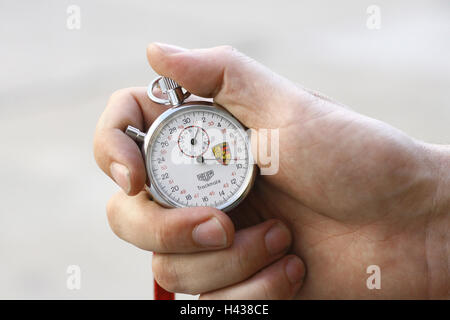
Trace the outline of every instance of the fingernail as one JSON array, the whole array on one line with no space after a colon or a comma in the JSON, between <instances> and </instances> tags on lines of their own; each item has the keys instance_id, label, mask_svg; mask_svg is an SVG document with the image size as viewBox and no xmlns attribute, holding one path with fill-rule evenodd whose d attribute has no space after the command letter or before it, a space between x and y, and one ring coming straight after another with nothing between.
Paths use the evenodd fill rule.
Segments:
<instances>
[{"instance_id":1,"label":"fingernail","mask_svg":"<svg viewBox=\"0 0 450 320\"><path fill-rule=\"evenodd\" d=\"M110 171L112 176L114 180L127 194L130 192L131 186L130 173L127 167L123 165L116 162L113 162L110 167Z\"/></svg>"},{"instance_id":2,"label":"fingernail","mask_svg":"<svg viewBox=\"0 0 450 320\"><path fill-rule=\"evenodd\" d=\"M227 242L227 238L226 233L221 224L217 218L214 217L195 227L193 231L193 237L194 241L202 246L207 247L224 247Z\"/></svg>"},{"instance_id":3,"label":"fingernail","mask_svg":"<svg viewBox=\"0 0 450 320\"><path fill-rule=\"evenodd\" d=\"M294 285L299 283L303 280L304 274L304 266L301 260L297 257L291 257L288 261L285 267L285 271L288 278L290 282Z\"/></svg>"},{"instance_id":4,"label":"fingernail","mask_svg":"<svg viewBox=\"0 0 450 320\"><path fill-rule=\"evenodd\" d=\"M277 223L271 227L268 231L265 236L265 241L266 247L270 255L275 255L280 254L286 250L290 244L291 239L289 229L288 231L287 227L280 223Z\"/></svg>"},{"instance_id":5,"label":"fingernail","mask_svg":"<svg viewBox=\"0 0 450 320\"><path fill-rule=\"evenodd\" d=\"M165 53L168 54L173 54L182 52L186 51L186 49L173 45L163 43L155 42L153 44Z\"/></svg>"}]
</instances>

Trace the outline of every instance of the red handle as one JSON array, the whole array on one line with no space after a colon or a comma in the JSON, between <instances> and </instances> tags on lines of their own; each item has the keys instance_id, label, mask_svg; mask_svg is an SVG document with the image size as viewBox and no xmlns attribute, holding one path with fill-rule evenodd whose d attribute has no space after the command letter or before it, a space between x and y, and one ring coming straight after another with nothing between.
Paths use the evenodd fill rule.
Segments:
<instances>
[{"instance_id":1,"label":"red handle","mask_svg":"<svg viewBox=\"0 0 450 320\"><path fill-rule=\"evenodd\" d=\"M175 294L171 292L166 291L166 290L159 286L159 285L154 279L154 300L174 300L175 298Z\"/></svg>"},{"instance_id":2,"label":"red handle","mask_svg":"<svg viewBox=\"0 0 450 320\"><path fill-rule=\"evenodd\" d=\"M175 300L175 294L167 291L163 288L154 280L154 300ZM152 254L155 255L155 253Z\"/></svg>"}]
</instances>

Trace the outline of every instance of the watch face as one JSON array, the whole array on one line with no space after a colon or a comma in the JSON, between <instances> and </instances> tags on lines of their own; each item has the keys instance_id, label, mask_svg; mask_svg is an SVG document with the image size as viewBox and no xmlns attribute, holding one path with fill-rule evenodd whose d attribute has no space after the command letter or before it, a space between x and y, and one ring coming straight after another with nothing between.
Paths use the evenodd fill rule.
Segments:
<instances>
[{"instance_id":1,"label":"watch face","mask_svg":"<svg viewBox=\"0 0 450 320\"><path fill-rule=\"evenodd\" d=\"M201 105L190 105L168 110L152 125L147 136L148 140L146 144L146 163L151 185L152 193L166 204L179 207L198 206L209 206L221 209L232 207L238 203L245 195L251 184L255 169L249 148L249 140L246 132L240 123L227 112L217 107Z\"/></svg>"}]
</instances>

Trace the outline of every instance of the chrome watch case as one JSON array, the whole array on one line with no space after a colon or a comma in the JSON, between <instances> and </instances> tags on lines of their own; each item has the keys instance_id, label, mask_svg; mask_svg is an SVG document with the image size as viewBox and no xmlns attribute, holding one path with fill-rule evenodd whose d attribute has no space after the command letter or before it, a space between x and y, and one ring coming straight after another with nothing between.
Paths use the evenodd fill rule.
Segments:
<instances>
[{"instance_id":1,"label":"chrome watch case","mask_svg":"<svg viewBox=\"0 0 450 320\"><path fill-rule=\"evenodd\" d=\"M159 77L150 84L147 92L150 99L156 103L173 106L158 117L152 124L145 134L138 129L130 126L126 130L126 134L136 141L140 145L145 164L147 175L147 180L146 189L154 201L165 207L181 207L180 205L169 198L159 189L152 172L151 167L150 151L152 144L159 134L160 130L173 118L183 113L192 111L193 109L201 111L210 111L218 114L226 118L230 121L246 135L246 141L250 166L249 170L240 189L229 199L224 203L216 208L227 213L241 203L249 193L254 183L257 171L257 167L253 159L251 149L251 137L247 135L245 128L238 120L222 107L217 104L205 101L192 101L184 103L184 99L189 96L189 92L183 93L180 86L170 79L163 77ZM153 89L158 84L163 94L167 94L168 100L157 98L153 95Z\"/></svg>"}]
</instances>

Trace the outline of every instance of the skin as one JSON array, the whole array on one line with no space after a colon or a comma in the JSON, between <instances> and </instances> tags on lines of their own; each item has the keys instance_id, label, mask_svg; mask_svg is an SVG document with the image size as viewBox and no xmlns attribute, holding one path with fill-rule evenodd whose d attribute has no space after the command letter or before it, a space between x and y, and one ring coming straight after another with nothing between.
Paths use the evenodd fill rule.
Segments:
<instances>
[{"instance_id":1,"label":"skin","mask_svg":"<svg viewBox=\"0 0 450 320\"><path fill-rule=\"evenodd\" d=\"M251 192L241 205L227 215L213 208L193 208L165 209L151 201L142 190L145 182L144 164L138 146L122 132L130 124L144 131L165 108L149 101L143 88L123 89L113 94L97 126L94 145L94 153L99 166L124 189L113 197L108 204L107 211L111 227L119 237L145 250L157 252L152 259L154 275L159 284L170 291L199 294L201 299L306 299L391 298L395 299L450 298L449 254L450 200L450 147L433 145L417 141L385 123L360 115L329 99L292 83L230 47L190 50L162 44L151 44L146 51L151 67L159 74L172 78L189 91L200 97L212 98L229 111L247 127L279 129L279 170L275 175L259 175ZM196 226L212 217L224 230L224 234L202 233L205 237L224 240L212 246L203 246L196 242ZM381 290L369 290L366 285L369 265L378 265L381 271ZM117 175L110 170L113 161L126 167L125 174ZM272 226L279 226L279 231L267 235Z\"/></svg>"}]
</instances>

